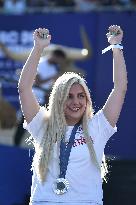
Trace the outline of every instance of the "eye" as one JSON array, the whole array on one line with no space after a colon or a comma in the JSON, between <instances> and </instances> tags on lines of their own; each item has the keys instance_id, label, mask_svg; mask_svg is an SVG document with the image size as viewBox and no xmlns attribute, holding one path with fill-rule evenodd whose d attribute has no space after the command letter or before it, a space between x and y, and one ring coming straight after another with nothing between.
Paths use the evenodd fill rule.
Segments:
<instances>
[{"instance_id":1,"label":"eye","mask_svg":"<svg viewBox=\"0 0 136 205\"><path fill-rule=\"evenodd\" d=\"M79 94L79 98L84 98L85 96L85 94Z\"/></svg>"},{"instance_id":2,"label":"eye","mask_svg":"<svg viewBox=\"0 0 136 205\"><path fill-rule=\"evenodd\" d=\"M72 93L71 95L70 93L68 96L68 99L72 99L73 97Z\"/></svg>"}]
</instances>

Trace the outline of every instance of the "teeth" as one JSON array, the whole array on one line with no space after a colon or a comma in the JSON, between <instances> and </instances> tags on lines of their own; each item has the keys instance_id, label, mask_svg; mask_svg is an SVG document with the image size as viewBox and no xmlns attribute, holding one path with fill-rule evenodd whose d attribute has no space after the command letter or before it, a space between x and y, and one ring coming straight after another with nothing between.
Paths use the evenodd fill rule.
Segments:
<instances>
[{"instance_id":1,"label":"teeth","mask_svg":"<svg viewBox=\"0 0 136 205\"><path fill-rule=\"evenodd\" d=\"M78 108L73 108L74 111L78 111L80 109Z\"/></svg>"}]
</instances>

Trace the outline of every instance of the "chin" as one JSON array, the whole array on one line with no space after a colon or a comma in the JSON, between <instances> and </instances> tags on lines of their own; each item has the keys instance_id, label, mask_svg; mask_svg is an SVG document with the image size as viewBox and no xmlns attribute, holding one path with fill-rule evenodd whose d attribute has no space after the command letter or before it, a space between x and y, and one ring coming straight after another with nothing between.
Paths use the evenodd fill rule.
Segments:
<instances>
[{"instance_id":1,"label":"chin","mask_svg":"<svg viewBox=\"0 0 136 205\"><path fill-rule=\"evenodd\" d=\"M82 116L69 116L70 119L71 117L71 121L79 122L82 118Z\"/></svg>"},{"instance_id":2,"label":"chin","mask_svg":"<svg viewBox=\"0 0 136 205\"><path fill-rule=\"evenodd\" d=\"M75 123L79 122L82 118L84 114L84 112L82 113L65 113L66 115L65 114L66 119L70 122L75 122Z\"/></svg>"}]
</instances>

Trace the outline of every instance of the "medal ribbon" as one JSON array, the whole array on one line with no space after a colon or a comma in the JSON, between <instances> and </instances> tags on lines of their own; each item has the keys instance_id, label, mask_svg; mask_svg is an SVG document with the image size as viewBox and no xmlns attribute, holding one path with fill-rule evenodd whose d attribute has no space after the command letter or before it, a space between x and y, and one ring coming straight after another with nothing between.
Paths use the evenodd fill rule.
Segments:
<instances>
[{"instance_id":1,"label":"medal ribbon","mask_svg":"<svg viewBox=\"0 0 136 205\"><path fill-rule=\"evenodd\" d=\"M72 146L74 143L76 132L80 124L81 123L76 123L78 124L75 124L73 129L72 130L69 140L68 144L66 146L65 140L64 142L64 137L61 141L60 146L60 157L59 155L60 161L60 173L59 178L65 178L66 173L69 159Z\"/></svg>"}]
</instances>

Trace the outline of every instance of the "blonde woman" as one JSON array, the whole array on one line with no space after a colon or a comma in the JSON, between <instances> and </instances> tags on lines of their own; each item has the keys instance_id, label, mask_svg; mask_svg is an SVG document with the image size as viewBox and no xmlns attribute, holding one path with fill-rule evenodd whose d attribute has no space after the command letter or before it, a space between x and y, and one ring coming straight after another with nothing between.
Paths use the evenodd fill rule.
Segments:
<instances>
[{"instance_id":1,"label":"blonde woman","mask_svg":"<svg viewBox=\"0 0 136 205\"><path fill-rule=\"evenodd\" d=\"M84 79L75 73L66 73L59 77L56 81L51 92L48 106L42 108L37 101L32 91L32 88L36 74L39 61L43 49L50 44L51 37L47 29L43 28L36 29L34 33L34 45L29 57L24 66L19 82L19 92L21 105L25 120L24 127L30 132L35 149L35 155L33 161L33 172L30 205L44 205L48 204L53 205L62 204L69 205L102 205L103 192L102 189L102 171L101 167L104 148L108 140L116 131L116 125L124 100L127 87L127 76L125 63L120 44L123 36L123 32L119 26L110 26L108 35L107 35L109 43L112 45L113 55L113 65L114 87L107 101L101 110L99 110L94 116L89 90Z\"/></svg>"}]
</instances>

